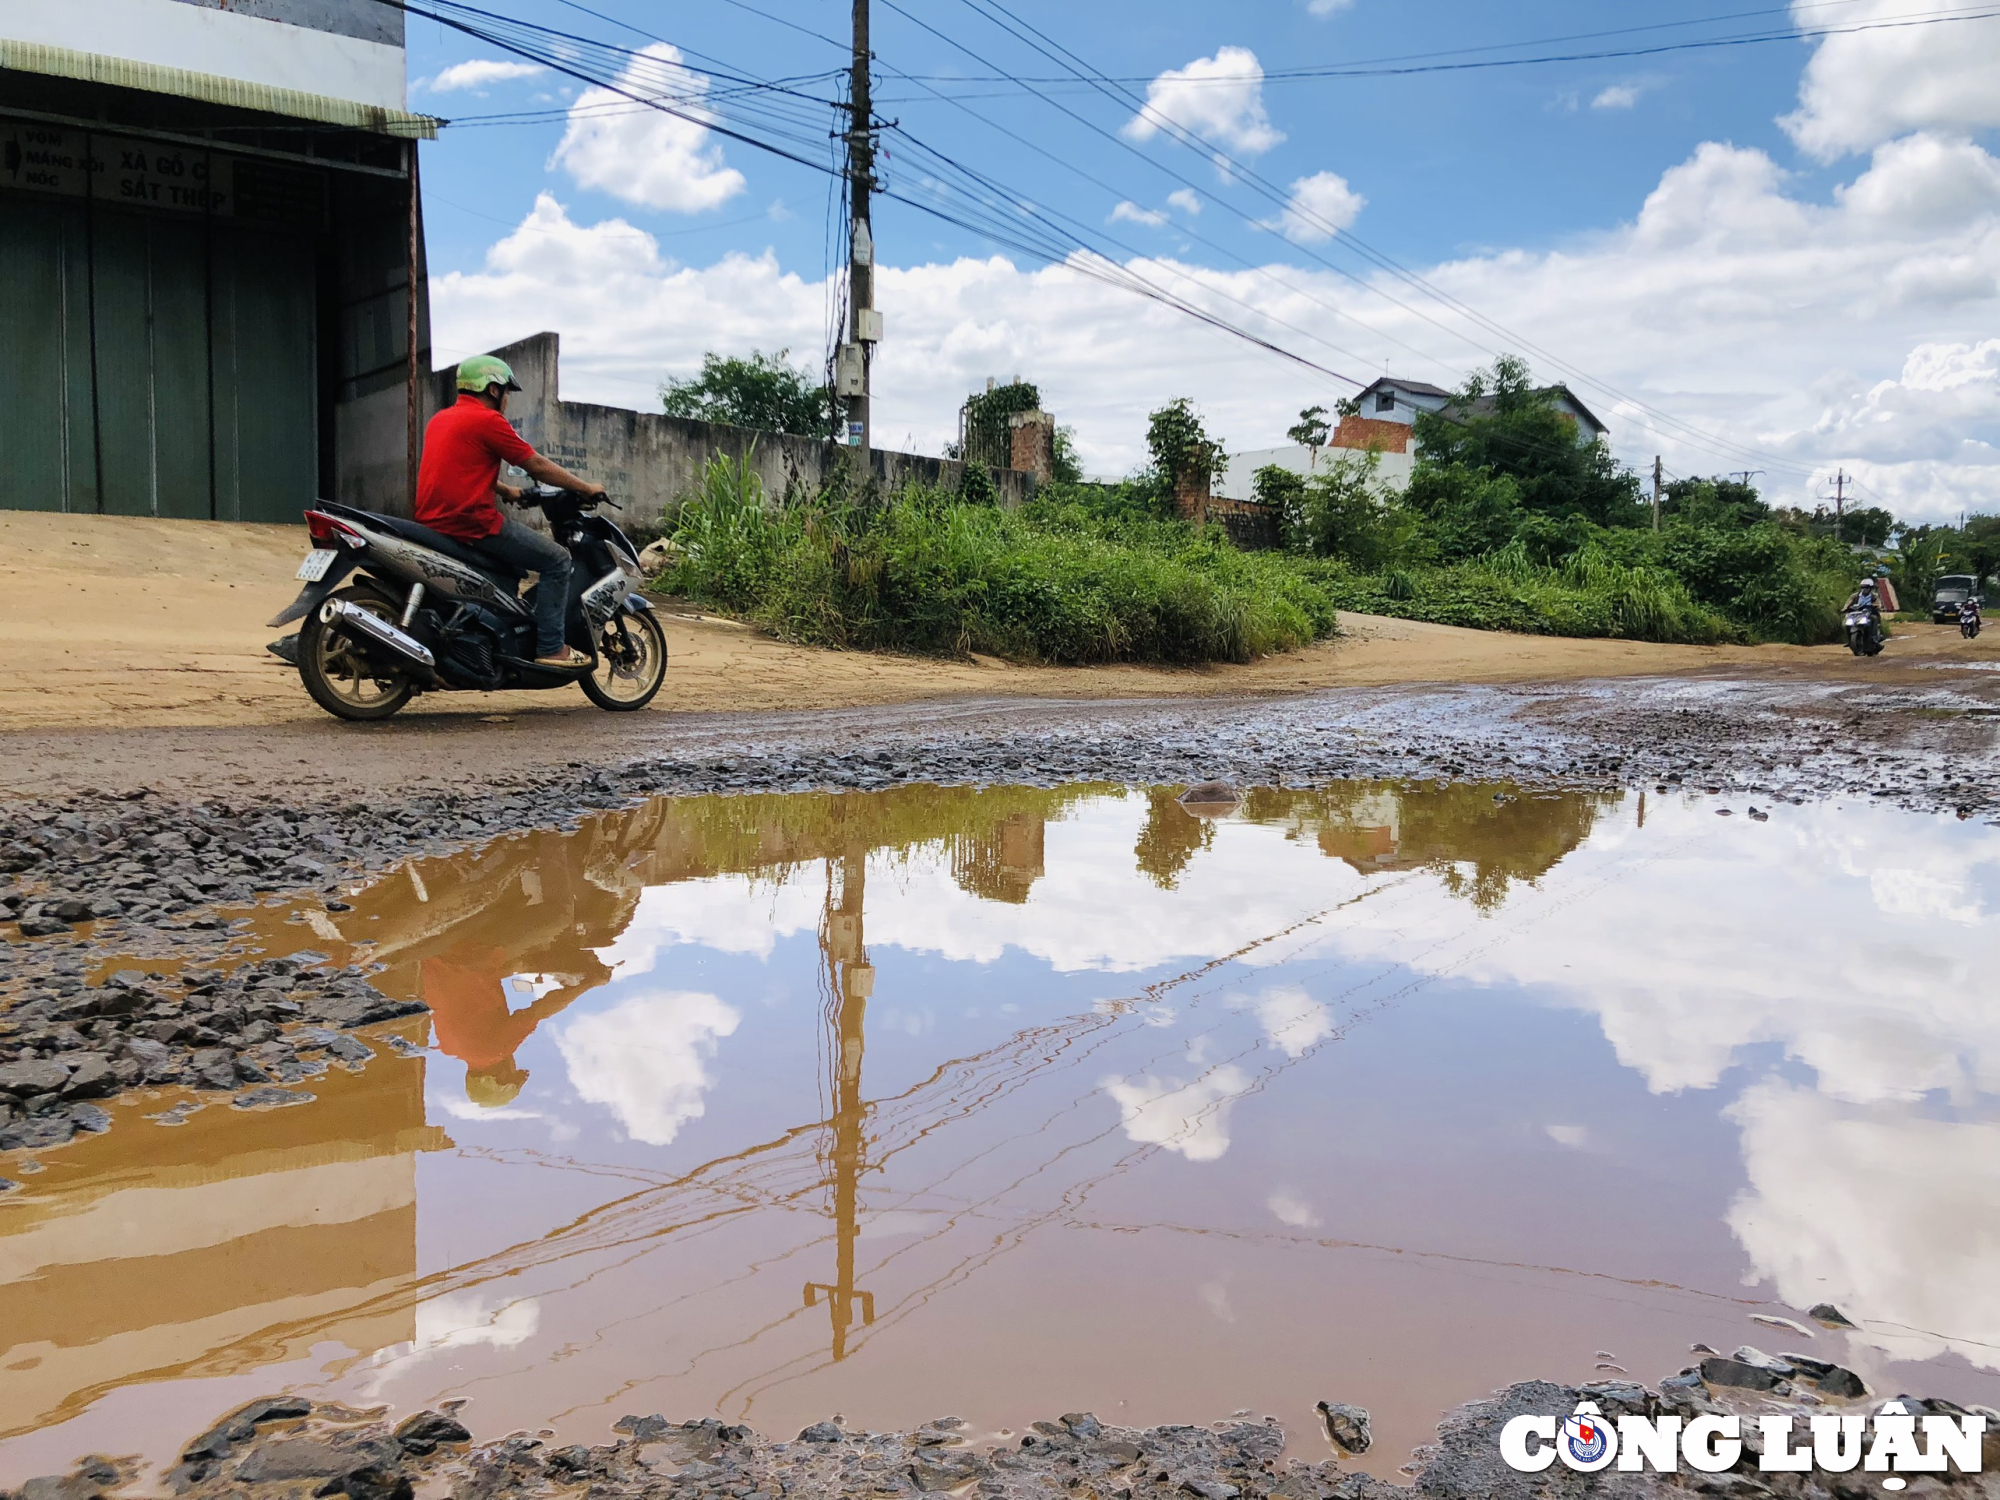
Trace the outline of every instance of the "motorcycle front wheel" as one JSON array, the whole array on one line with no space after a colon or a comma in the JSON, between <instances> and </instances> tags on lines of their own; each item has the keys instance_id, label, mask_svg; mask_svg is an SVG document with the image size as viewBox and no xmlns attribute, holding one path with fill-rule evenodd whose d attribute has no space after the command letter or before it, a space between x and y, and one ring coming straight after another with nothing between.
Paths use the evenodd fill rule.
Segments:
<instances>
[{"instance_id":1,"label":"motorcycle front wheel","mask_svg":"<svg viewBox=\"0 0 2000 1500\"><path fill-rule=\"evenodd\" d=\"M647 706L661 688L668 665L668 652L663 629L650 611L618 614L601 629L596 644L596 666L579 680L584 693L597 707L614 712L633 711Z\"/></svg>"},{"instance_id":2,"label":"motorcycle front wheel","mask_svg":"<svg viewBox=\"0 0 2000 1500\"><path fill-rule=\"evenodd\" d=\"M395 714L411 697L415 687L406 675L373 665L349 639L323 624L316 609L303 623L298 644L300 676L314 702L333 715L351 721L381 720ZM332 599L348 601L394 624L398 614L395 605L374 590L359 586L340 589Z\"/></svg>"}]
</instances>

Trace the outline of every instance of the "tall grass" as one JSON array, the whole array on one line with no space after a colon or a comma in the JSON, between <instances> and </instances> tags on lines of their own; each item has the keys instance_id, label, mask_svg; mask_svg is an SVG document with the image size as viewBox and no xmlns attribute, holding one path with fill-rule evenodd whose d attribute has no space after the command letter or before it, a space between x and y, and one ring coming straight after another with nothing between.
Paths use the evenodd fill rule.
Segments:
<instances>
[{"instance_id":1,"label":"tall grass","mask_svg":"<svg viewBox=\"0 0 2000 1500\"><path fill-rule=\"evenodd\" d=\"M1539 562L1520 541L1449 567L1406 562L1370 574L1342 560L1238 551L1217 529L1188 526L1124 494L1059 488L1015 512L919 488L864 503L837 489L806 500L773 505L747 464L715 460L672 519L675 559L662 581L666 587L761 623L784 639L834 647L948 655L986 653L1017 661L1067 664L1243 662L1334 634L1339 609L1528 634L1710 644L1778 634L1810 640L1821 604L1814 589L1779 579L1751 624L1695 596L1681 575L1648 552L1594 540L1554 562Z\"/></svg>"},{"instance_id":2,"label":"tall grass","mask_svg":"<svg viewBox=\"0 0 2000 1500\"><path fill-rule=\"evenodd\" d=\"M865 504L833 496L773 507L745 467L718 458L680 508L674 533L677 555L664 580L668 587L754 618L785 639L830 646L950 655L980 652L1023 661L1059 663L1248 661L1256 655L1295 648L1334 631L1334 596L1285 557L1240 553L1220 539L1178 523L1143 520L1095 522L1083 513L1045 507L1018 514L918 488Z\"/></svg>"}]
</instances>

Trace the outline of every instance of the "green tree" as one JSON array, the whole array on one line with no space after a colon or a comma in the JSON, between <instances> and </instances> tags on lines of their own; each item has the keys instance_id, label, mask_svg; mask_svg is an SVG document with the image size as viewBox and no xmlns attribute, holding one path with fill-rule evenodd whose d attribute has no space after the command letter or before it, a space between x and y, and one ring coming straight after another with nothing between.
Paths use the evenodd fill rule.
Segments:
<instances>
[{"instance_id":1,"label":"green tree","mask_svg":"<svg viewBox=\"0 0 2000 1500\"><path fill-rule=\"evenodd\" d=\"M1314 452L1327 444L1333 430L1327 419L1326 407L1316 405L1301 411L1299 422L1287 430L1286 436L1292 443L1306 447Z\"/></svg>"},{"instance_id":2,"label":"green tree","mask_svg":"<svg viewBox=\"0 0 2000 1500\"><path fill-rule=\"evenodd\" d=\"M1523 516L1517 482L1510 476L1458 465L1440 466L1425 464L1415 469L1404 497L1405 504L1423 519L1425 548L1433 561L1447 564L1473 558L1506 545L1518 529Z\"/></svg>"},{"instance_id":3,"label":"green tree","mask_svg":"<svg viewBox=\"0 0 2000 1500\"><path fill-rule=\"evenodd\" d=\"M771 356L757 351L747 359L707 352L698 376L666 379L659 392L665 414L765 431L826 438L832 430L832 397L814 372L788 364L788 349Z\"/></svg>"},{"instance_id":4,"label":"green tree","mask_svg":"<svg viewBox=\"0 0 2000 1500\"><path fill-rule=\"evenodd\" d=\"M1211 483L1226 471L1227 459L1222 443L1210 437L1188 398L1180 397L1150 414L1147 439L1158 476L1172 491L1186 479L1206 473Z\"/></svg>"},{"instance_id":5,"label":"green tree","mask_svg":"<svg viewBox=\"0 0 2000 1500\"><path fill-rule=\"evenodd\" d=\"M1490 371L1475 372L1443 411L1418 413L1415 429L1421 465L1458 466L1514 479L1522 508L1554 516L1578 515L1600 526L1637 526L1646 518L1636 475L1616 462L1602 441L1580 442L1575 420L1558 408L1553 389L1535 386L1527 363L1513 356L1501 356Z\"/></svg>"},{"instance_id":6,"label":"green tree","mask_svg":"<svg viewBox=\"0 0 2000 1500\"><path fill-rule=\"evenodd\" d=\"M1083 482L1083 473L1075 444L1074 427L1064 425L1056 429L1054 441L1054 465L1053 478L1057 483L1074 484Z\"/></svg>"},{"instance_id":7,"label":"green tree","mask_svg":"<svg viewBox=\"0 0 2000 1500\"><path fill-rule=\"evenodd\" d=\"M1864 545L1878 548L1885 545L1896 523L1893 515L1886 509L1879 507L1865 507L1848 510L1838 518L1837 527L1839 539L1844 543Z\"/></svg>"},{"instance_id":8,"label":"green tree","mask_svg":"<svg viewBox=\"0 0 2000 1500\"><path fill-rule=\"evenodd\" d=\"M1773 512L1761 499L1755 487L1744 482L1726 478L1695 478L1672 481L1664 491L1661 510L1663 519L1678 518L1697 525L1742 526L1752 525L1771 518Z\"/></svg>"},{"instance_id":9,"label":"green tree","mask_svg":"<svg viewBox=\"0 0 2000 1500\"><path fill-rule=\"evenodd\" d=\"M1344 453L1297 485L1288 498L1280 519L1281 532L1289 549L1340 560L1361 571L1373 571L1403 560L1416 530L1416 518L1404 506L1383 494L1376 478L1380 459L1376 453Z\"/></svg>"},{"instance_id":10,"label":"green tree","mask_svg":"<svg viewBox=\"0 0 2000 1500\"><path fill-rule=\"evenodd\" d=\"M1982 586L2000 567L2000 515L1975 515L1967 519L1961 530L1960 552L1963 557L1963 570L1976 574Z\"/></svg>"},{"instance_id":11,"label":"green tree","mask_svg":"<svg viewBox=\"0 0 2000 1500\"><path fill-rule=\"evenodd\" d=\"M1283 516L1303 501L1305 481L1304 476L1274 464L1259 467L1252 476L1252 498L1255 502L1273 507Z\"/></svg>"}]
</instances>

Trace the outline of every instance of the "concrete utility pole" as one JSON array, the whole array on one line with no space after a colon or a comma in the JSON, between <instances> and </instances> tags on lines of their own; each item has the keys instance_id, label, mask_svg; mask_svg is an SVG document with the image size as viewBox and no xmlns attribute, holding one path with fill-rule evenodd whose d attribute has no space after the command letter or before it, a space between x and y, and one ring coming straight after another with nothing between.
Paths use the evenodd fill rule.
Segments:
<instances>
[{"instance_id":1,"label":"concrete utility pole","mask_svg":"<svg viewBox=\"0 0 2000 1500\"><path fill-rule=\"evenodd\" d=\"M1837 469L1836 480L1836 493L1835 497L1837 522L1844 518L1844 492L1845 478L1844 471Z\"/></svg>"},{"instance_id":2,"label":"concrete utility pole","mask_svg":"<svg viewBox=\"0 0 2000 1500\"><path fill-rule=\"evenodd\" d=\"M1662 457L1656 454L1653 470L1652 499L1652 529L1657 533L1660 528L1660 514L1662 479Z\"/></svg>"},{"instance_id":3,"label":"concrete utility pole","mask_svg":"<svg viewBox=\"0 0 2000 1500\"><path fill-rule=\"evenodd\" d=\"M848 400L847 443L858 450L858 476L865 485L871 472L872 439L869 370L873 345L881 339L881 314L873 307L873 273L875 257L871 220L874 157L869 34L869 0L854 0L848 171L852 230L850 264L851 342L843 353L846 364L843 390Z\"/></svg>"}]
</instances>

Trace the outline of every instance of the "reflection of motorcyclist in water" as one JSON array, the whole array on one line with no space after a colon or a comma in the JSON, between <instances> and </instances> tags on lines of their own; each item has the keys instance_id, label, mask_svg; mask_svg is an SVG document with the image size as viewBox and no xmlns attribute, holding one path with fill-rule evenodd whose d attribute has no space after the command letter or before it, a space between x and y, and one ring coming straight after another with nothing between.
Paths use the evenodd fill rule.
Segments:
<instances>
[{"instance_id":1,"label":"reflection of motorcyclist in water","mask_svg":"<svg viewBox=\"0 0 2000 1500\"><path fill-rule=\"evenodd\" d=\"M421 986L424 1002L429 1005L437 1047L467 1065L466 1090L468 1100L486 1109L504 1106L516 1098L529 1075L513 1056L541 1022L552 1017L609 977L609 972L589 954L591 972L583 976L563 975L561 985L518 1011L508 1006L505 980L520 971L518 957L501 948L464 945L421 960Z\"/></svg>"}]
</instances>

